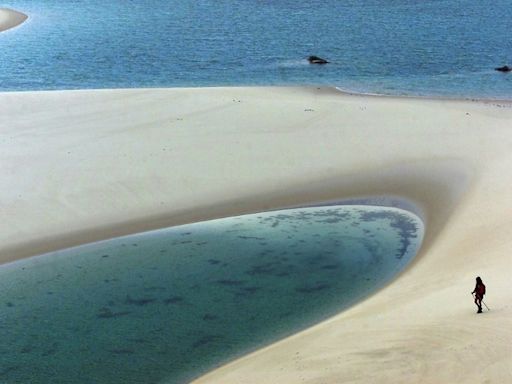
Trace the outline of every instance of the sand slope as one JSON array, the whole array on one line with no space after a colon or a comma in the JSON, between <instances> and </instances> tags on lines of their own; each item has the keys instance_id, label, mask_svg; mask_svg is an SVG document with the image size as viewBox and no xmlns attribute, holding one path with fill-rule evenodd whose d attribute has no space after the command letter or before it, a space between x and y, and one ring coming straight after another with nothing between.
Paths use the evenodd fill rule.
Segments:
<instances>
[{"instance_id":1,"label":"sand slope","mask_svg":"<svg viewBox=\"0 0 512 384\"><path fill-rule=\"evenodd\" d=\"M0 32L4 31L11 28L15 27L24 22L28 17L28 16L20 12L5 8L0 8Z\"/></svg>"},{"instance_id":2,"label":"sand slope","mask_svg":"<svg viewBox=\"0 0 512 384\"><path fill-rule=\"evenodd\" d=\"M387 288L337 317L211 373L197 382L235 383L450 382L508 382L512 377L512 299L510 223L512 212L509 196L512 183L512 105L503 102L439 101L343 95L332 89L302 88L214 88L190 89L0 93L0 216L0 261L4 262L72 245L175 224L287 206L354 197L388 195L408 198L420 206L427 224L424 246L411 267ZM481 275L489 290L486 301L493 311L476 316L470 294L476 274Z\"/></svg>"}]
</instances>

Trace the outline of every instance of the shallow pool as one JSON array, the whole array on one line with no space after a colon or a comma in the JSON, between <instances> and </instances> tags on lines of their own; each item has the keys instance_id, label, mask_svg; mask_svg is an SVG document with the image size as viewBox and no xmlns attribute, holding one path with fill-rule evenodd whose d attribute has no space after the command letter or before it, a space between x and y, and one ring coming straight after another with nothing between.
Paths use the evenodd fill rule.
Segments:
<instances>
[{"instance_id":1,"label":"shallow pool","mask_svg":"<svg viewBox=\"0 0 512 384\"><path fill-rule=\"evenodd\" d=\"M393 208L358 206L324 206L276 211L215 220L124 237L65 250L0 266L0 379L2 383L182 383L232 359L305 328L339 312L381 287L408 264L417 252L423 236L423 224L415 215Z\"/></svg>"}]
</instances>

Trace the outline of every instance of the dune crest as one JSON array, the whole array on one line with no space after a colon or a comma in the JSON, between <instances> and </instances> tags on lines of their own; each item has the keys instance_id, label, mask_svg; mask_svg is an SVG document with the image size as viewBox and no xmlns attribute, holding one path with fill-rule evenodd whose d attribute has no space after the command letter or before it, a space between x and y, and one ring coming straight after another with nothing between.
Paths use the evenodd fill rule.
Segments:
<instances>
[{"instance_id":1,"label":"dune crest","mask_svg":"<svg viewBox=\"0 0 512 384\"><path fill-rule=\"evenodd\" d=\"M508 382L512 376L512 318L510 274L512 267L510 232L512 170L512 106L511 102L426 99L345 95L331 88L280 87L236 88L155 89L0 93L0 184L7 187L0 190L0 263L89 242L169 226L278 208L377 196L404 197L420 208L426 227L423 245L415 260L394 282L365 301L327 321L223 367L197 380L201 383L336 383L340 382L371 383L421 382L425 383L474 382ZM487 286L490 312L477 315L471 294L476 276L481 276Z\"/></svg>"}]
</instances>

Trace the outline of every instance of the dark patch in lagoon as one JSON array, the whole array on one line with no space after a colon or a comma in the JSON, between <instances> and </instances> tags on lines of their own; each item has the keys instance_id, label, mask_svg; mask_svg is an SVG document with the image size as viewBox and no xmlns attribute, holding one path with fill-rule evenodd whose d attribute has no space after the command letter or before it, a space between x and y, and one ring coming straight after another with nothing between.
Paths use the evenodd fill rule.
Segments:
<instances>
[{"instance_id":1,"label":"dark patch in lagoon","mask_svg":"<svg viewBox=\"0 0 512 384\"><path fill-rule=\"evenodd\" d=\"M308 294L310 293L314 293L325 290L330 288L330 285L320 283L312 286L299 287L295 288L295 291Z\"/></svg>"},{"instance_id":2,"label":"dark patch in lagoon","mask_svg":"<svg viewBox=\"0 0 512 384\"><path fill-rule=\"evenodd\" d=\"M250 275L269 274L275 271L275 266L280 264L280 262L274 261L275 262L271 262L257 265L254 266L250 269L245 272L246 274Z\"/></svg>"},{"instance_id":3,"label":"dark patch in lagoon","mask_svg":"<svg viewBox=\"0 0 512 384\"><path fill-rule=\"evenodd\" d=\"M216 283L221 285L228 286L239 286L245 283L244 281L240 280L232 280L225 279L221 280L217 280Z\"/></svg>"},{"instance_id":4,"label":"dark patch in lagoon","mask_svg":"<svg viewBox=\"0 0 512 384\"><path fill-rule=\"evenodd\" d=\"M291 312L285 312L287 313L282 313L280 316L280 318L286 318L291 316L294 314Z\"/></svg>"},{"instance_id":5,"label":"dark patch in lagoon","mask_svg":"<svg viewBox=\"0 0 512 384\"><path fill-rule=\"evenodd\" d=\"M321 267L322 269L331 270L338 269L339 267L339 265L334 265L334 264L332 265L325 265Z\"/></svg>"},{"instance_id":6,"label":"dark patch in lagoon","mask_svg":"<svg viewBox=\"0 0 512 384\"><path fill-rule=\"evenodd\" d=\"M256 293L258 291L262 289L262 287L243 287L242 290L247 293L250 294Z\"/></svg>"},{"instance_id":7,"label":"dark patch in lagoon","mask_svg":"<svg viewBox=\"0 0 512 384\"><path fill-rule=\"evenodd\" d=\"M216 335L206 335L197 340L192 344L192 348L196 348L205 346L206 345L219 340L222 339L222 336Z\"/></svg>"},{"instance_id":8,"label":"dark patch in lagoon","mask_svg":"<svg viewBox=\"0 0 512 384\"><path fill-rule=\"evenodd\" d=\"M249 298L253 296L254 294L262 289L261 287L240 287L240 289L235 293L236 297Z\"/></svg>"},{"instance_id":9,"label":"dark patch in lagoon","mask_svg":"<svg viewBox=\"0 0 512 384\"><path fill-rule=\"evenodd\" d=\"M125 304L141 306L144 306L148 304L152 303L156 301L156 299L152 298L148 298L134 299L129 295L126 296Z\"/></svg>"},{"instance_id":10,"label":"dark patch in lagoon","mask_svg":"<svg viewBox=\"0 0 512 384\"><path fill-rule=\"evenodd\" d=\"M320 220L317 220L316 223L334 224L342 222L343 222L347 219L337 217L336 218L332 218Z\"/></svg>"},{"instance_id":11,"label":"dark patch in lagoon","mask_svg":"<svg viewBox=\"0 0 512 384\"><path fill-rule=\"evenodd\" d=\"M183 297L177 296L173 296L163 300L164 305L165 304L168 305L172 304L176 304L183 303L184 301Z\"/></svg>"},{"instance_id":12,"label":"dark patch in lagoon","mask_svg":"<svg viewBox=\"0 0 512 384\"><path fill-rule=\"evenodd\" d=\"M416 239L417 235L418 227L411 217L408 217L396 211L387 211L367 212L363 211L360 215L361 222L369 222L381 219L387 219L391 221L390 226L397 229L399 231L401 247L398 250L395 255L396 259L401 259L404 255L411 244L411 239Z\"/></svg>"},{"instance_id":13,"label":"dark patch in lagoon","mask_svg":"<svg viewBox=\"0 0 512 384\"><path fill-rule=\"evenodd\" d=\"M46 357L53 355L57 352L58 348L58 343L54 342L51 347L51 348L45 351L41 356Z\"/></svg>"},{"instance_id":14,"label":"dark patch in lagoon","mask_svg":"<svg viewBox=\"0 0 512 384\"><path fill-rule=\"evenodd\" d=\"M238 238L245 240L265 240L265 238L252 236L240 236L242 235L238 236Z\"/></svg>"},{"instance_id":15,"label":"dark patch in lagoon","mask_svg":"<svg viewBox=\"0 0 512 384\"><path fill-rule=\"evenodd\" d=\"M312 265L320 263L326 261L327 257L324 253L320 254L313 255L313 257L309 257L305 260L311 265Z\"/></svg>"},{"instance_id":16,"label":"dark patch in lagoon","mask_svg":"<svg viewBox=\"0 0 512 384\"><path fill-rule=\"evenodd\" d=\"M21 349L20 352L20 353L24 354L28 354L32 352L34 348L34 347L30 345L31 346L26 346Z\"/></svg>"},{"instance_id":17,"label":"dark patch in lagoon","mask_svg":"<svg viewBox=\"0 0 512 384\"><path fill-rule=\"evenodd\" d=\"M7 367L1 370L0 371L0 377L3 377L12 372L20 369L22 367L18 366L9 366L11 367Z\"/></svg>"},{"instance_id":18,"label":"dark patch in lagoon","mask_svg":"<svg viewBox=\"0 0 512 384\"><path fill-rule=\"evenodd\" d=\"M135 353L135 351L134 350L125 348L126 349L109 349L108 351L113 354L116 355L130 355Z\"/></svg>"},{"instance_id":19,"label":"dark patch in lagoon","mask_svg":"<svg viewBox=\"0 0 512 384\"><path fill-rule=\"evenodd\" d=\"M80 255L62 258L62 263L71 260L84 266L83 272L63 270L62 279L54 281L55 270L38 280L46 286L38 286L33 283L40 275L31 276L33 289L6 298L22 297L28 293L27 303L38 302L33 297L51 290L59 300L48 300L48 306L33 309L40 319L49 319L55 313L76 306L68 315L77 314L75 319L69 318L60 330L54 327L58 322L43 323L27 318L33 326L23 325L23 329L35 329L35 344L60 334L59 356L70 355L68 349L79 351L82 368L89 361L99 364L108 376L109 356L118 352L121 364L133 363L135 356L146 361L136 370L119 370L115 379L130 382L160 382L165 375L165 382L189 382L196 375L235 357L238 353L263 346L340 311L346 300L356 300L344 286L351 276L368 292L371 285L382 284L383 278L367 283L373 272L366 268L376 268L380 271L384 252L394 255L403 245L400 241L398 229L390 226L390 219L377 220L376 224L393 230L392 247L358 238L366 229L368 237L375 233L373 222L363 223L357 235L349 222L315 223L329 218L329 211L335 212L337 208L302 215L292 214L273 231L276 213L261 215L261 227L249 216L243 229L238 229L236 235L228 235L234 221L218 221L212 226L201 224L189 239L191 243L181 244L180 229L163 230L157 235L140 235L124 242L129 245L136 242L140 247L114 247L115 241L107 242L110 261L100 267L94 261L104 252L99 246L90 252L91 261ZM9 336L17 326L8 322L0 331L0 336L7 342L0 346L0 355L7 349L21 355L22 346L7 348L17 342ZM11 381L29 382L34 371L29 372L24 370L20 373L9 373ZM51 382L56 375L46 376L47 371L43 368L36 371L42 382ZM168 291L176 295L159 297L143 296L144 292ZM98 282L119 280L115 290ZM89 318L102 319L84 327L83 320ZM293 224L296 241L287 239ZM0 289L12 287L0 277ZM130 339L117 325L130 329ZM93 340L98 349L83 348ZM27 352L23 356L30 359L38 354ZM18 309L14 307L5 314L15 313ZM39 351L52 351L51 345ZM69 323L80 324L70 330ZM123 316L120 321L105 321ZM151 361L161 367L154 370ZM208 245L197 246L207 239ZM293 244L299 252L293 255ZM109 297L109 306L102 307ZM242 235L257 242L236 236ZM311 229L309 220L316 225ZM36 359L32 366L39 366Z\"/></svg>"},{"instance_id":20,"label":"dark patch in lagoon","mask_svg":"<svg viewBox=\"0 0 512 384\"><path fill-rule=\"evenodd\" d=\"M118 312L114 312L108 308L104 307L99 310L97 316L96 314L96 318L103 319L115 318L125 316L131 314L131 312L127 311Z\"/></svg>"},{"instance_id":21,"label":"dark patch in lagoon","mask_svg":"<svg viewBox=\"0 0 512 384\"><path fill-rule=\"evenodd\" d=\"M166 289L166 287L158 286L155 286L151 287L147 287L143 289L146 291L165 291Z\"/></svg>"}]
</instances>

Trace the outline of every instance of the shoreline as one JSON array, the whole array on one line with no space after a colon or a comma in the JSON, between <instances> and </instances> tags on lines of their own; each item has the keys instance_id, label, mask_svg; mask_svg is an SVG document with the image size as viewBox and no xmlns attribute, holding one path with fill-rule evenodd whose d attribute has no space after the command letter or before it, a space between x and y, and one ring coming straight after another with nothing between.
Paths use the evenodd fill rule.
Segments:
<instances>
[{"instance_id":1,"label":"shoreline","mask_svg":"<svg viewBox=\"0 0 512 384\"><path fill-rule=\"evenodd\" d=\"M5 219L0 224L0 263L7 262L56 249L154 229L216 218L320 202L388 196L410 200L424 213L425 231L422 249L398 278L370 298L335 317L209 373L195 382L247 383L317 381L338 382L343 379L361 383L374 381L373 372L379 372L379 383L395 383L398 377L404 381L443 382L485 380L504 383L512 377L510 345L512 310L504 304L512 301L509 279L505 271L510 270L508 221L512 210L509 198L512 134L509 129L512 111L486 102L429 100L393 97L352 96L327 87L242 87L238 88L196 88L63 91L0 93L0 128L5 140L0 143L0 172L5 189L1 190L0 209ZM477 273L492 289L492 313L476 320L468 293ZM471 344L485 350L485 357L471 353Z\"/></svg>"},{"instance_id":2,"label":"shoreline","mask_svg":"<svg viewBox=\"0 0 512 384\"><path fill-rule=\"evenodd\" d=\"M0 261L0 268L12 264L33 258L46 257L55 252L66 252L78 248L124 238L136 235L142 235L151 233L203 222L227 219L233 217L246 215L250 215L305 208L322 207L353 206L363 206L395 209L406 212L415 216L420 220L425 228L426 226L425 215L420 206L408 199L397 196L369 196L365 198L353 198L337 200L311 202L305 205L291 205L282 207L278 207L264 211L250 211L240 214L216 217L217 216L204 220L194 221L163 227L157 226L151 229L126 233L119 236L101 238L97 240L83 242L83 240L89 237L87 233L78 234L70 237L70 245L64 248L58 247L44 253L18 257L12 260ZM105 229L108 234L111 231L115 233L117 229L122 233L125 233L123 225L118 226ZM49 242L55 244L54 239L44 240L43 243ZM37 247L37 245L30 244L30 247Z\"/></svg>"},{"instance_id":3,"label":"shoreline","mask_svg":"<svg viewBox=\"0 0 512 384\"><path fill-rule=\"evenodd\" d=\"M339 94L347 96L359 97L397 99L399 100L406 99L418 100L428 102L432 101L459 102L467 102L488 104L489 103L500 103L507 104L512 107L512 95L510 99L470 97L446 96L437 96L433 95L429 96L415 95L399 95L358 92L336 86L299 84L297 85L249 85L231 86L223 85L201 86L183 86L161 87L106 88L56 89L24 90L0 90L0 94L48 93L67 92L105 92L128 91L140 90L147 91L161 91L177 89L185 90L218 89L245 89L249 88L256 89L313 89L332 90L334 94Z\"/></svg>"},{"instance_id":4,"label":"shoreline","mask_svg":"<svg viewBox=\"0 0 512 384\"><path fill-rule=\"evenodd\" d=\"M25 14L11 9L5 8L0 8L0 32L8 30L18 26L26 21L29 17Z\"/></svg>"},{"instance_id":5,"label":"shoreline","mask_svg":"<svg viewBox=\"0 0 512 384\"><path fill-rule=\"evenodd\" d=\"M471 97L466 97L468 98L453 96L455 97L445 96L435 96L409 95L399 95L387 94L371 93L359 92L353 91L339 87L333 87L338 91L343 94L358 97L358 96L365 97L390 98L405 99L413 99L420 100L428 102L429 101L463 101L481 103L501 103L508 104L512 107L512 95L510 99L489 98Z\"/></svg>"}]
</instances>

